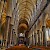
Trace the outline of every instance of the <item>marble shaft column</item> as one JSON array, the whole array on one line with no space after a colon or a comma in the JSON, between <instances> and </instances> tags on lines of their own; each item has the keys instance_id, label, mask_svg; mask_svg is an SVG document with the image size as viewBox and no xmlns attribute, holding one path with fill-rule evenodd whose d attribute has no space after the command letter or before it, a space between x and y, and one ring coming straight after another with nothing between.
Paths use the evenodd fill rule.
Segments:
<instances>
[{"instance_id":1,"label":"marble shaft column","mask_svg":"<svg viewBox=\"0 0 50 50\"><path fill-rule=\"evenodd\" d=\"M9 30L10 20L10 16L7 16L7 25L6 36L6 48L8 45L8 36Z\"/></svg>"},{"instance_id":2,"label":"marble shaft column","mask_svg":"<svg viewBox=\"0 0 50 50\"><path fill-rule=\"evenodd\" d=\"M0 34L1 32L1 14L0 16Z\"/></svg>"},{"instance_id":3,"label":"marble shaft column","mask_svg":"<svg viewBox=\"0 0 50 50\"><path fill-rule=\"evenodd\" d=\"M38 44L40 47L40 34L39 30L37 30L38 38Z\"/></svg>"},{"instance_id":4,"label":"marble shaft column","mask_svg":"<svg viewBox=\"0 0 50 50\"><path fill-rule=\"evenodd\" d=\"M33 44L33 33L32 35L32 46Z\"/></svg>"},{"instance_id":5,"label":"marble shaft column","mask_svg":"<svg viewBox=\"0 0 50 50\"><path fill-rule=\"evenodd\" d=\"M14 45L14 30L13 28L12 35L12 45Z\"/></svg>"},{"instance_id":6,"label":"marble shaft column","mask_svg":"<svg viewBox=\"0 0 50 50\"><path fill-rule=\"evenodd\" d=\"M34 33L35 42L35 46L37 46L37 35L38 34Z\"/></svg>"},{"instance_id":7,"label":"marble shaft column","mask_svg":"<svg viewBox=\"0 0 50 50\"><path fill-rule=\"evenodd\" d=\"M46 27L44 26L42 26L43 36L43 46L46 46Z\"/></svg>"},{"instance_id":8,"label":"marble shaft column","mask_svg":"<svg viewBox=\"0 0 50 50\"><path fill-rule=\"evenodd\" d=\"M43 35L41 31L41 47L43 44L42 39L43 41Z\"/></svg>"},{"instance_id":9,"label":"marble shaft column","mask_svg":"<svg viewBox=\"0 0 50 50\"><path fill-rule=\"evenodd\" d=\"M11 32L10 37L10 46L12 42L12 24L11 26L11 30L10 34Z\"/></svg>"},{"instance_id":10,"label":"marble shaft column","mask_svg":"<svg viewBox=\"0 0 50 50\"><path fill-rule=\"evenodd\" d=\"M34 44L34 32L33 34L33 46Z\"/></svg>"}]
</instances>

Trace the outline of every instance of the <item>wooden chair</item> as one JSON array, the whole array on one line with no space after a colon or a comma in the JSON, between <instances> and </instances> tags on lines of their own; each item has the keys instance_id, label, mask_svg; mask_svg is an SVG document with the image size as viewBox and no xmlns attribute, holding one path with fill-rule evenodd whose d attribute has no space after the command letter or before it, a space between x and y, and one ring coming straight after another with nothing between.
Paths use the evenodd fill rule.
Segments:
<instances>
[{"instance_id":1,"label":"wooden chair","mask_svg":"<svg viewBox=\"0 0 50 50\"><path fill-rule=\"evenodd\" d=\"M5 50L31 50L33 49L28 48L25 46L16 46L12 47Z\"/></svg>"},{"instance_id":2,"label":"wooden chair","mask_svg":"<svg viewBox=\"0 0 50 50\"><path fill-rule=\"evenodd\" d=\"M42 50L46 50L44 46L32 46L32 49L37 49Z\"/></svg>"}]
</instances>

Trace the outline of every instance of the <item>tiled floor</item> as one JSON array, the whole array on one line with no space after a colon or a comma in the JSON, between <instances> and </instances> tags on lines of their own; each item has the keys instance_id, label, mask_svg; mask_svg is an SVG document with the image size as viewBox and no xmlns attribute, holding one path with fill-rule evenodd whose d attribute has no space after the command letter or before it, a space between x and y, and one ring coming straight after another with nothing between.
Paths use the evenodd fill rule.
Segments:
<instances>
[{"instance_id":1,"label":"tiled floor","mask_svg":"<svg viewBox=\"0 0 50 50\"><path fill-rule=\"evenodd\" d=\"M1 50L5 50L5 47L1 48L0 49Z\"/></svg>"}]
</instances>

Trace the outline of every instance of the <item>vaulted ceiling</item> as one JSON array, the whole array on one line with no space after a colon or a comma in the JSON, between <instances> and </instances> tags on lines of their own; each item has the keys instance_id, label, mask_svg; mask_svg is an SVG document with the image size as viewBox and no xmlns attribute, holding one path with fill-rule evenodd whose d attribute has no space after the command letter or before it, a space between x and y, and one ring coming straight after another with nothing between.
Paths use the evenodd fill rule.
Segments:
<instances>
[{"instance_id":1,"label":"vaulted ceiling","mask_svg":"<svg viewBox=\"0 0 50 50\"><path fill-rule=\"evenodd\" d=\"M18 0L18 14L20 18L26 18L28 21L31 16L33 12L34 8L34 2L35 4L34 0Z\"/></svg>"},{"instance_id":2,"label":"vaulted ceiling","mask_svg":"<svg viewBox=\"0 0 50 50\"><path fill-rule=\"evenodd\" d=\"M30 20L28 19L31 18L32 13L33 15L34 7L35 3L36 5L36 0L17 0L17 8L18 16L21 18L26 18L26 20ZM7 0L8 7L7 5L8 9L10 9L12 10L12 4L13 0ZM14 2L15 2L15 1L14 0Z\"/></svg>"},{"instance_id":3,"label":"vaulted ceiling","mask_svg":"<svg viewBox=\"0 0 50 50\"><path fill-rule=\"evenodd\" d=\"M18 14L20 19L19 18L20 22L19 20L20 24L19 26L21 30L22 26L24 29L28 29L28 22L32 16L34 9L34 5L36 4L36 0L18 0L17 4L18 6L17 11L18 9ZM21 18L22 20L20 20ZM23 20L23 19L24 19L25 20ZM26 22L23 22L24 21ZM21 22L22 22L22 23L21 24Z\"/></svg>"},{"instance_id":4,"label":"vaulted ceiling","mask_svg":"<svg viewBox=\"0 0 50 50\"><path fill-rule=\"evenodd\" d=\"M19 16L19 29L22 30L27 30L29 28L29 24L28 23L31 18L35 8L36 2L38 0L17 0L17 7L16 5L17 9L17 14L18 12L17 16ZM6 4L7 8L7 14L11 16L13 11L12 8L13 10L12 6L13 8L12 1L14 0L7 0L7 6ZM15 2L16 0L13 1ZM47 12L49 12L48 10ZM14 5L14 7L15 7L15 6ZM49 21L49 23L50 23L50 22ZM22 29L23 28L25 29Z\"/></svg>"}]
</instances>

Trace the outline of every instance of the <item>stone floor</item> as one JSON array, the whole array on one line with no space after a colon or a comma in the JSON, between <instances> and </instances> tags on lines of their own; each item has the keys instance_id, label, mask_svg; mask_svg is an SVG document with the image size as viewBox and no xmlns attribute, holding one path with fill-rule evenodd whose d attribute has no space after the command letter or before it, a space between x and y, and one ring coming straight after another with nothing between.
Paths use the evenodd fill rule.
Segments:
<instances>
[{"instance_id":1,"label":"stone floor","mask_svg":"<svg viewBox=\"0 0 50 50\"><path fill-rule=\"evenodd\" d=\"M5 47L1 47L3 48L0 48L0 50L5 50Z\"/></svg>"}]
</instances>

